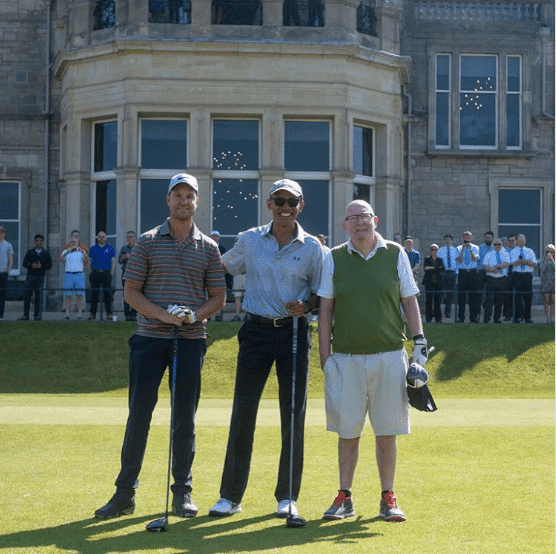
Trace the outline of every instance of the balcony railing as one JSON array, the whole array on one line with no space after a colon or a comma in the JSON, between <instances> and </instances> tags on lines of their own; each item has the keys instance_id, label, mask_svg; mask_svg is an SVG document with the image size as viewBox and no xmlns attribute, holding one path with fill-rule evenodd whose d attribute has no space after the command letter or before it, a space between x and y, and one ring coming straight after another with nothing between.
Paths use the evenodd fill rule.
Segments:
<instances>
[{"instance_id":1,"label":"balcony railing","mask_svg":"<svg viewBox=\"0 0 556 554\"><path fill-rule=\"evenodd\" d=\"M97 0L93 12L93 30L98 30L110 28L115 26L116 17L115 8L115 0Z\"/></svg>"},{"instance_id":2,"label":"balcony railing","mask_svg":"<svg viewBox=\"0 0 556 554\"><path fill-rule=\"evenodd\" d=\"M149 22L154 23L187 24L191 23L191 0L149 0Z\"/></svg>"},{"instance_id":3,"label":"balcony railing","mask_svg":"<svg viewBox=\"0 0 556 554\"><path fill-rule=\"evenodd\" d=\"M537 22L542 20L542 3L484 3L459 1L455 4L448 1L438 1L431 0L415 3L415 18L428 21L463 22L485 23L494 22Z\"/></svg>"},{"instance_id":4,"label":"balcony railing","mask_svg":"<svg viewBox=\"0 0 556 554\"><path fill-rule=\"evenodd\" d=\"M324 6L322 0L284 0L283 7L283 26L319 27L324 27Z\"/></svg>"}]
</instances>

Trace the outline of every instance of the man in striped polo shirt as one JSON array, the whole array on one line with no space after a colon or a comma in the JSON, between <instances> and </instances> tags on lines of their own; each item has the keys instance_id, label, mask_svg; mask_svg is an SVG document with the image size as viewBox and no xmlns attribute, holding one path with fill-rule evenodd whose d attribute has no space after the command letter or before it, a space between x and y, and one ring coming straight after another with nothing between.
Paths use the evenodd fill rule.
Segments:
<instances>
[{"instance_id":1,"label":"man in striped polo shirt","mask_svg":"<svg viewBox=\"0 0 556 554\"><path fill-rule=\"evenodd\" d=\"M397 505L393 490L396 462L396 436L409 433L409 408L406 384L408 358L404 348L404 324L400 309L401 304L414 341L413 360L422 366L427 360L427 343L424 336L417 298L418 288L414 281L409 260L401 245L384 239L375 231L378 220L368 202L357 200L348 205L345 213L344 228L349 237L348 242L334 248L326 255L318 294L320 298L319 321L319 352L325 379L325 396L328 430L339 434L338 452L340 481L339 494L323 517L328 520L336 520L355 515L351 494L351 488L358 457L360 436L368 413L375 436L376 454L382 493L379 516L387 521L405 521L405 515ZM332 343L332 324L334 320L334 330Z\"/></svg>"},{"instance_id":2,"label":"man in striped polo shirt","mask_svg":"<svg viewBox=\"0 0 556 554\"><path fill-rule=\"evenodd\" d=\"M146 446L151 417L157 401L158 390L166 367L171 366L174 329L179 328L178 360L175 387L173 450L173 510L179 517L194 517L198 511L191 499L192 481L191 468L195 451L195 430L194 421L200 393L202 364L206 350L206 332L205 321L224 307L226 290L222 262L217 245L197 228L192 220L199 203L197 179L189 174L178 174L171 179L166 199L171 216L161 225L143 234L134 247L126 269L125 301L140 314L138 329L130 339L129 388L129 415L121 455L121 469L116 481L116 492L109 502L94 513L98 518L105 519L132 513L135 507L134 496ZM181 304L191 311L182 316L170 313L170 308Z\"/></svg>"}]
</instances>

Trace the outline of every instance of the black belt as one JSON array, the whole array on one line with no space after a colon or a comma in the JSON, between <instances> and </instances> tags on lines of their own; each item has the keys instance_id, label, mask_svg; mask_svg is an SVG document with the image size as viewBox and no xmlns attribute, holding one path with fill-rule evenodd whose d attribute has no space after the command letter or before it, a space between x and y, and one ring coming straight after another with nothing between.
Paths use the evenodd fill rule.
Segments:
<instances>
[{"instance_id":1,"label":"black belt","mask_svg":"<svg viewBox=\"0 0 556 554\"><path fill-rule=\"evenodd\" d=\"M246 316L247 319L259 323L267 325L272 325L275 327L281 327L293 323L293 317L275 318L268 318L249 313L247 313Z\"/></svg>"},{"instance_id":2,"label":"black belt","mask_svg":"<svg viewBox=\"0 0 556 554\"><path fill-rule=\"evenodd\" d=\"M106 269L92 269L92 272L108 272L111 270L108 268Z\"/></svg>"},{"instance_id":3,"label":"black belt","mask_svg":"<svg viewBox=\"0 0 556 554\"><path fill-rule=\"evenodd\" d=\"M459 269L459 272L475 272L478 270L476 269Z\"/></svg>"},{"instance_id":4,"label":"black belt","mask_svg":"<svg viewBox=\"0 0 556 554\"><path fill-rule=\"evenodd\" d=\"M84 272L81 271L73 272L67 271L64 273L71 274L80 274Z\"/></svg>"}]
</instances>

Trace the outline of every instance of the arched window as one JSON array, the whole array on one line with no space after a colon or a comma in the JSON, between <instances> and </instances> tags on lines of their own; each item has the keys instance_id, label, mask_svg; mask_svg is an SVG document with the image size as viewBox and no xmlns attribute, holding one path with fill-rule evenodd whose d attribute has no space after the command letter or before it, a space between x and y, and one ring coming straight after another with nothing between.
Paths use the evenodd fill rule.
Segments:
<instances>
[{"instance_id":1,"label":"arched window","mask_svg":"<svg viewBox=\"0 0 556 554\"><path fill-rule=\"evenodd\" d=\"M324 27L324 5L322 0L284 0L283 9L283 26Z\"/></svg>"},{"instance_id":2,"label":"arched window","mask_svg":"<svg viewBox=\"0 0 556 554\"><path fill-rule=\"evenodd\" d=\"M93 30L100 30L114 27L116 21L115 4L115 0L97 0L93 12Z\"/></svg>"}]
</instances>

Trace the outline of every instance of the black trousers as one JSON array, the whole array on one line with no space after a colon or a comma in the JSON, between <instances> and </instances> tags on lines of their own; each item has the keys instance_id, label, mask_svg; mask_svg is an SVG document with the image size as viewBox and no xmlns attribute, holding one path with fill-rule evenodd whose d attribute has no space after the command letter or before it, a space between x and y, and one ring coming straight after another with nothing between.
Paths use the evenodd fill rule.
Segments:
<instances>
[{"instance_id":1,"label":"black trousers","mask_svg":"<svg viewBox=\"0 0 556 554\"><path fill-rule=\"evenodd\" d=\"M92 290L91 297L90 310L91 314L96 315L100 290L101 285L103 289L105 310L108 314L112 314L112 276L109 269L105 270L92 270L89 275L89 278Z\"/></svg>"},{"instance_id":2,"label":"black trousers","mask_svg":"<svg viewBox=\"0 0 556 554\"><path fill-rule=\"evenodd\" d=\"M30 275L28 272L26 280L26 285L24 295L24 307L23 314L25 317L29 317L30 309L30 303L34 291L34 318L40 317L42 305L41 306L42 291L44 280L44 275Z\"/></svg>"},{"instance_id":3,"label":"black trousers","mask_svg":"<svg viewBox=\"0 0 556 554\"><path fill-rule=\"evenodd\" d=\"M275 497L277 501L289 498L289 475L292 372L292 323L279 327L247 319L238 333L239 349L233 406L228 443L220 491L220 496L237 503L241 501L248 483L253 446L256 420L260 399L272 366L275 361L279 390L279 399L281 423L281 451ZM306 318L299 318L299 326L296 371L296 391L295 398L292 499L297 500L301 484L303 465L304 431L310 344L310 328Z\"/></svg>"},{"instance_id":4,"label":"black trousers","mask_svg":"<svg viewBox=\"0 0 556 554\"><path fill-rule=\"evenodd\" d=\"M6 290L8 282L8 272L0 272L0 317L3 318L5 306L5 300Z\"/></svg>"},{"instance_id":5,"label":"black trousers","mask_svg":"<svg viewBox=\"0 0 556 554\"><path fill-rule=\"evenodd\" d=\"M533 274L528 272L526 273L513 271L512 275L514 288L515 288L515 306L514 321L518 322L522 320L526 321L531 319L532 291L532 286Z\"/></svg>"},{"instance_id":6,"label":"black trousers","mask_svg":"<svg viewBox=\"0 0 556 554\"><path fill-rule=\"evenodd\" d=\"M493 315L493 321L498 322L502 314L502 309L504 301L504 297L507 287L507 277L499 277L499 278L487 276L486 279L486 294L484 318L485 323L489 321ZM494 308L494 317L493 314L493 306Z\"/></svg>"},{"instance_id":7,"label":"black trousers","mask_svg":"<svg viewBox=\"0 0 556 554\"><path fill-rule=\"evenodd\" d=\"M443 276L443 287L445 291L444 303L445 301L445 317L450 318L452 306L454 302L456 283L457 276L455 271L451 271L445 270Z\"/></svg>"},{"instance_id":8,"label":"black trousers","mask_svg":"<svg viewBox=\"0 0 556 554\"><path fill-rule=\"evenodd\" d=\"M121 454L121 469L115 483L118 491L133 497L143 460L153 411L157 403L159 386L167 366L170 378L173 355L173 339L153 338L134 335L129 340L130 351L129 366L129 414ZM195 453L195 416L199 400L201 384L201 371L206 351L206 339L179 339L178 360L176 376L173 439L172 473L174 482L171 488L174 493L183 493L190 492L192 487L192 474L191 470Z\"/></svg>"},{"instance_id":9,"label":"black trousers","mask_svg":"<svg viewBox=\"0 0 556 554\"><path fill-rule=\"evenodd\" d=\"M442 284L431 284L425 285L425 314L427 323L431 322L434 316L435 322L441 322L442 318L441 310Z\"/></svg>"},{"instance_id":10,"label":"black trousers","mask_svg":"<svg viewBox=\"0 0 556 554\"><path fill-rule=\"evenodd\" d=\"M458 275L458 321L463 322L465 318L465 307L467 302L469 306L470 318L471 322L478 322L480 315L480 294L478 291L478 273L476 269L468 270L461 270L460 268Z\"/></svg>"}]
</instances>

